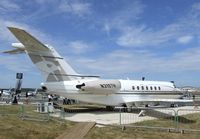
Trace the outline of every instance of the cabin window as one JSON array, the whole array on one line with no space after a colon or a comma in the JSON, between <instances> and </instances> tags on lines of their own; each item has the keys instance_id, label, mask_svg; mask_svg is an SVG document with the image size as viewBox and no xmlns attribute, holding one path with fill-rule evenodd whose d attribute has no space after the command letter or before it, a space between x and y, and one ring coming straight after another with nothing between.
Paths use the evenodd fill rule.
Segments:
<instances>
[{"instance_id":1,"label":"cabin window","mask_svg":"<svg viewBox=\"0 0 200 139\"><path fill-rule=\"evenodd\" d=\"M148 90L148 86L146 86L146 90Z\"/></svg>"},{"instance_id":2,"label":"cabin window","mask_svg":"<svg viewBox=\"0 0 200 139\"><path fill-rule=\"evenodd\" d=\"M154 90L157 90L157 88L158 87L154 86Z\"/></svg>"},{"instance_id":3,"label":"cabin window","mask_svg":"<svg viewBox=\"0 0 200 139\"><path fill-rule=\"evenodd\" d=\"M150 90L153 90L152 86L150 86Z\"/></svg>"},{"instance_id":4,"label":"cabin window","mask_svg":"<svg viewBox=\"0 0 200 139\"><path fill-rule=\"evenodd\" d=\"M135 90L135 86L132 86L132 90Z\"/></svg>"},{"instance_id":5,"label":"cabin window","mask_svg":"<svg viewBox=\"0 0 200 139\"><path fill-rule=\"evenodd\" d=\"M158 89L161 90L161 87L159 85Z\"/></svg>"},{"instance_id":6,"label":"cabin window","mask_svg":"<svg viewBox=\"0 0 200 139\"><path fill-rule=\"evenodd\" d=\"M144 86L141 86L142 90L144 90Z\"/></svg>"},{"instance_id":7,"label":"cabin window","mask_svg":"<svg viewBox=\"0 0 200 139\"><path fill-rule=\"evenodd\" d=\"M139 86L137 86L137 90L139 90Z\"/></svg>"}]
</instances>

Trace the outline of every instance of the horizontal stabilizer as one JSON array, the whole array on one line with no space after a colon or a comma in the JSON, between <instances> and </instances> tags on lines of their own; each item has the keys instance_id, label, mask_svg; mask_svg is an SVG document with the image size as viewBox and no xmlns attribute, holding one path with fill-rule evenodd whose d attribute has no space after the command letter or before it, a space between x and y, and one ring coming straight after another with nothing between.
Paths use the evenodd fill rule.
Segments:
<instances>
[{"instance_id":1,"label":"horizontal stabilizer","mask_svg":"<svg viewBox=\"0 0 200 139\"><path fill-rule=\"evenodd\" d=\"M65 76L70 76L75 77L88 78L100 78L100 76L94 75L81 75L79 74L75 75L71 75L67 74L69 75L62 75Z\"/></svg>"},{"instance_id":2,"label":"horizontal stabilizer","mask_svg":"<svg viewBox=\"0 0 200 139\"><path fill-rule=\"evenodd\" d=\"M34 37L32 36L24 30L17 28L12 27L8 27L8 28L20 42L24 45L26 50L35 51L49 51L49 48L47 47L39 41Z\"/></svg>"},{"instance_id":3,"label":"horizontal stabilizer","mask_svg":"<svg viewBox=\"0 0 200 139\"><path fill-rule=\"evenodd\" d=\"M17 54L24 53L24 50L20 49L15 49L11 50L5 51L2 53L11 54Z\"/></svg>"}]
</instances>

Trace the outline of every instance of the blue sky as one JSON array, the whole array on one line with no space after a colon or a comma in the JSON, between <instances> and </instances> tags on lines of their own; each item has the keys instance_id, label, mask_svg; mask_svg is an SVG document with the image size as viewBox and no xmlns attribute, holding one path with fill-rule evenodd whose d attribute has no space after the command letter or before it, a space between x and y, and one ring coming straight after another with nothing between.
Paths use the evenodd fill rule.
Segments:
<instances>
[{"instance_id":1,"label":"blue sky","mask_svg":"<svg viewBox=\"0 0 200 139\"><path fill-rule=\"evenodd\" d=\"M174 80L178 86L200 86L200 4L199 0L175 0L171 1L161 0L71 0L33 0L29 1L19 0L0 0L0 43L1 51L12 49L10 44L17 41L5 26L13 26L23 28L32 34L42 42L52 45L72 66L78 73L85 74L99 75L103 78L128 79L140 79L144 76L149 80L162 80L169 81ZM24 72L23 87L39 87L43 79L39 72L26 55L12 55L0 54L0 88L14 86L15 84L15 72Z\"/></svg>"}]
</instances>

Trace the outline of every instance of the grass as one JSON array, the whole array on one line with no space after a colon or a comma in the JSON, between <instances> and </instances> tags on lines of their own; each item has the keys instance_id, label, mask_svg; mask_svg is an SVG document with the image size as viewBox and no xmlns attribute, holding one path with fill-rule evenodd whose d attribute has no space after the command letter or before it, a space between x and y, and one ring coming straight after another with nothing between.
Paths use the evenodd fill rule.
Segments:
<instances>
[{"instance_id":1,"label":"grass","mask_svg":"<svg viewBox=\"0 0 200 139\"><path fill-rule=\"evenodd\" d=\"M19 110L22 108L18 105L16 106L4 106L4 108L3 109L1 105L0 108L0 113L4 112L3 115L0 115L0 139L53 139L61 134L67 130L70 130L75 124L75 123L68 121L62 121L62 122L55 118L51 118L51 120L47 121L38 121L34 120L34 121L27 120L23 120L20 118L19 117ZM29 110L27 109L24 111L32 113L31 114L31 116L37 117L41 116L36 112L32 111L28 111L33 109L32 108L30 105ZM1 109L5 110L6 108L6 113Z\"/></svg>"},{"instance_id":2,"label":"grass","mask_svg":"<svg viewBox=\"0 0 200 139\"><path fill-rule=\"evenodd\" d=\"M119 139L167 139L199 139L200 137L200 132L186 132L185 134L169 132L168 133L167 129L164 131L158 129L132 128L129 127L122 131L122 129L118 127L108 127L98 128L96 127L90 131L85 138L86 139L94 139L92 138L99 139L114 139L112 138ZM179 128L186 129L199 129L200 131L200 114L188 114L183 117L179 117L178 119L179 125L178 123ZM173 118L167 120L166 119L162 119L150 120L137 123L133 124L135 125L142 126L152 126L152 125L156 127L175 127L176 125Z\"/></svg>"},{"instance_id":3,"label":"grass","mask_svg":"<svg viewBox=\"0 0 200 139\"><path fill-rule=\"evenodd\" d=\"M200 134L184 134L176 133L162 132L154 130L143 129L127 128L127 129L123 131L118 127L101 127L103 128L94 127L85 137L85 139L198 139L200 138Z\"/></svg>"},{"instance_id":4,"label":"grass","mask_svg":"<svg viewBox=\"0 0 200 139\"><path fill-rule=\"evenodd\" d=\"M179 128L193 129L197 129L200 130L200 113L195 113L197 114L189 114L183 117L179 116L178 119L178 121L179 125L178 123Z\"/></svg>"},{"instance_id":5,"label":"grass","mask_svg":"<svg viewBox=\"0 0 200 139\"><path fill-rule=\"evenodd\" d=\"M48 121L35 121L23 120L19 118L21 107L20 105L12 106L0 106L0 139L52 139L58 136L64 132L68 131L73 128L76 123L68 121L61 121L56 118L52 118ZM112 138L119 139L159 139L189 139L187 138L194 139L200 139L200 132L192 133L187 133L183 134L179 133L174 133L152 129L127 128L123 132L122 129L118 127L113 127L102 127L101 128L97 127L93 128L83 139L114 139ZM179 117L179 126L182 128L195 128L200 129L200 114L190 114L183 117ZM149 125L162 126L166 127L166 125L170 125L174 124L172 120L158 119L156 120L152 120L136 123L138 125ZM35 112L35 108L29 105L24 107L25 114L37 117L46 116Z\"/></svg>"},{"instance_id":6,"label":"grass","mask_svg":"<svg viewBox=\"0 0 200 139\"><path fill-rule=\"evenodd\" d=\"M182 129L196 129L200 130L200 113L195 113L193 114L189 114L182 116L178 116L178 118L179 119L175 120L174 117L166 118L167 119L163 118L154 120L150 120L137 123L136 123L133 125L143 126L141 125L150 126L154 125L152 126L157 127L165 127L169 128L178 127Z\"/></svg>"}]
</instances>

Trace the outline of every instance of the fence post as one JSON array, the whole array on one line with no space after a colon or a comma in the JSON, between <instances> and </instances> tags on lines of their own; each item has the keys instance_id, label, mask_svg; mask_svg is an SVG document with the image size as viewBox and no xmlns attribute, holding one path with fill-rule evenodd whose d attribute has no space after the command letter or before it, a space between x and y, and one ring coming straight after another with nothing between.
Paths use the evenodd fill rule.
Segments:
<instances>
[{"instance_id":1,"label":"fence post","mask_svg":"<svg viewBox=\"0 0 200 139\"><path fill-rule=\"evenodd\" d=\"M64 119L65 116L64 115L65 113L64 108L61 108L60 114L60 118L63 119Z\"/></svg>"},{"instance_id":2,"label":"fence post","mask_svg":"<svg viewBox=\"0 0 200 139\"><path fill-rule=\"evenodd\" d=\"M0 105L1 109L0 110L0 114L3 115L4 115L4 105Z\"/></svg>"},{"instance_id":3,"label":"fence post","mask_svg":"<svg viewBox=\"0 0 200 139\"><path fill-rule=\"evenodd\" d=\"M20 110L20 115L23 120L24 117L24 105L21 105Z\"/></svg>"},{"instance_id":4,"label":"fence post","mask_svg":"<svg viewBox=\"0 0 200 139\"><path fill-rule=\"evenodd\" d=\"M176 123L175 129L178 130L179 130L179 113L178 115L179 110L179 108L176 112L175 110L176 117L175 115Z\"/></svg>"},{"instance_id":5,"label":"fence post","mask_svg":"<svg viewBox=\"0 0 200 139\"><path fill-rule=\"evenodd\" d=\"M49 106L47 105L44 106L47 107L47 121L49 121L50 117L50 115Z\"/></svg>"},{"instance_id":6,"label":"fence post","mask_svg":"<svg viewBox=\"0 0 200 139\"><path fill-rule=\"evenodd\" d=\"M121 126L121 108L119 108L119 123Z\"/></svg>"},{"instance_id":7,"label":"fence post","mask_svg":"<svg viewBox=\"0 0 200 139\"><path fill-rule=\"evenodd\" d=\"M1 115L5 115L5 108L4 107L6 106L2 105L1 104L1 108L2 108L0 113Z\"/></svg>"}]
</instances>

